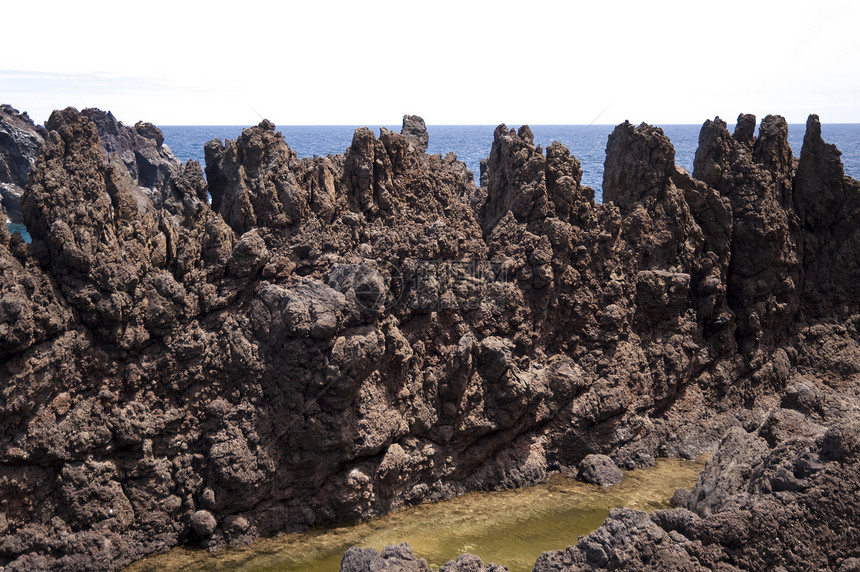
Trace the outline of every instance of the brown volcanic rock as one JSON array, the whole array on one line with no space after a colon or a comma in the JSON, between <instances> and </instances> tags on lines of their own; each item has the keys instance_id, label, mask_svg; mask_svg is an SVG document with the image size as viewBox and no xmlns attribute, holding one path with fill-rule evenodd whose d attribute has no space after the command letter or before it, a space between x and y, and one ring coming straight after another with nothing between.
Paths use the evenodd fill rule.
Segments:
<instances>
[{"instance_id":1,"label":"brown volcanic rock","mask_svg":"<svg viewBox=\"0 0 860 572\"><path fill-rule=\"evenodd\" d=\"M798 309L797 287L800 272L795 231L797 223L791 207L791 191L793 171L792 154L787 142L787 123L780 116L768 116L762 121L758 137L753 142L748 133L747 120L739 121L740 131L737 139L728 132L723 120L707 121L703 126L694 163L694 175L729 199L733 215L731 264L727 281L729 307L736 313L737 335L740 350L754 365L775 346L783 342Z\"/></svg>"},{"instance_id":2,"label":"brown volcanic rock","mask_svg":"<svg viewBox=\"0 0 860 572\"><path fill-rule=\"evenodd\" d=\"M604 168L604 200L618 205L624 215L629 214L632 205L648 197L658 200L668 184L675 167L675 155L674 148L661 129L644 124L634 128L629 122L617 126L609 137Z\"/></svg>"},{"instance_id":3,"label":"brown volcanic rock","mask_svg":"<svg viewBox=\"0 0 860 572\"><path fill-rule=\"evenodd\" d=\"M856 254L860 248L860 231L856 223L860 213L860 183L844 175L839 149L822 141L820 121L816 115L811 115L807 122L807 129L794 182L794 205L800 224L799 251L803 266L801 307L812 319L833 314L845 318L856 312L860 296L860 291L855 287L860 279L860 262Z\"/></svg>"},{"instance_id":4,"label":"brown volcanic rock","mask_svg":"<svg viewBox=\"0 0 860 572\"><path fill-rule=\"evenodd\" d=\"M41 269L19 236L10 236L5 225L0 225L0 358L20 352L36 343L44 341L66 330L72 321L72 315L68 306L57 291L55 283ZM6 364L4 359L0 369L0 378L10 379L13 374L5 369Z\"/></svg>"},{"instance_id":5,"label":"brown volcanic rock","mask_svg":"<svg viewBox=\"0 0 860 572\"><path fill-rule=\"evenodd\" d=\"M623 473L608 456L592 454L586 456L581 462L579 466L577 477L586 482L596 484L602 486L613 486L619 483L623 480Z\"/></svg>"},{"instance_id":6,"label":"brown volcanic rock","mask_svg":"<svg viewBox=\"0 0 860 572\"><path fill-rule=\"evenodd\" d=\"M161 205L161 197L171 177L180 168L180 163L163 143L164 137L160 129L150 123L139 122L133 127L128 127L117 121L111 113L88 107L80 113L95 123L105 158L113 157L123 164L134 183L141 187L155 206ZM33 124L26 113L20 114L8 105L3 105L0 109L0 191L7 214L12 222L23 222L20 205L20 198L27 181L28 171L37 158L39 151L47 136L46 128Z\"/></svg>"},{"instance_id":7,"label":"brown volcanic rock","mask_svg":"<svg viewBox=\"0 0 860 572\"><path fill-rule=\"evenodd\" d=\"M386 546L381 553L377 553L374 549L370 548L363 549L355 547L351 548L345 553L340 566L340 572L430 572L431 569L424 558L417 558L408 543ZM471 554L463 554L455 560L450 561L440 568L438 572L508 572L506 567L493 564L484 564L479 557Z\"/></svg>"},{"instance_id":8,"label":"brown volcanic rock","mask_svg":"<svg viewBox=\"0 0 860 572\"><path fill-rule=\"evenodd\" d=\"M504 124L495 129L493 144L487 164L488 181L486 201L481 210L482 226L488 234L508 212L512 213L516 220L521 223L544 218L549 215L549 203L545 179L546 159L540 150L535 149L532 134L528 126L522 126L518 132L511 128L510 132Z\"/></svg>"},{"instance_id":9,"label":"brown volcanic rock","mask_svg":"<svg viewBox=\"0 0 860 572\"><path fill-rule=\"evenodd\" d=\"M118 156L126 168L131 178L141 187L146 188L151 199L156 205L160 204L161 195L171 177L181 165L164 144L164 136L159 128L150 123L140 121L132 127L127 126L116 120L112 113L93 108L82 109L81 114L96 124L102 146L107 157L114 155Z\"/></svg>"},{"instance_id":10,"label":"brown volcanic rock","mask_svg":"<svg viewBox=\"0 0 860 572\"><path fill-rule=\"evenodd\" d=\"M35 125L26 112L20 113L9 105L3 104L0 108L0 182L12 183L20 187L25 186L31 162L38 152L42 142L46 135L45 129Z\"/></svg>"},{"instance_id":11,"label":"brown volcanic rock","mask_svg":"<svg viewBox=\"0 0 860 572\"><path fill-rule=\"evenodd\" d=\"M796 322L804 291L795 289L784 307L771 280L783 270L822 281L795 252L804 218L794 214L793 170L779 119L767 118L755 140L745 118L735 139L716 124L705 124L698 164L709 179L698 181L672 165L672 147L656 127L619 125L607 155L607 204L598 206L565 146L535 147L530 130L498 127L487 165L487 189L475 189L472 175L455 156L426 155L407 133L358 129L345 155L298 159L269 121L246 130L238 140L206 145L208 184L194 161L173 172L157 203L128 176L127 169L105 157L96 124L71 108L51 115L44 151L34 165L22 204L34 241L31 247L0 234L3 303L0 377L0 511L6 523L0 539L0 567L117 568L143 554L188 541L211 547L307 526L364 519L408 504L476 490L533 484L595 452L625 466L639 466L658 453L692 455L716 448L729 428L759 426L769 447L801 426L796 416L851 412L853 401L828 388L816 398L796 380L826 368L832 388L854 388L858 350L855 319L834 322L854 307L846 284L843 314L817 303L818 321ZM768 417L764 408L791 379L795 391L783 401L796 409ZM850 259L826 232L817 250ZM797 168L813 182L830 159ZM847 197L856 191L851 180L842 180ZM207 510L205 528L193 519ZM140 137L158 136L140 125ZM742 241L764 241L758 250Z\"/></svg>"},{"instance_id":12,"label":"brown volcanic rock","mask_svg":"<svg viewBox=\"0 0 860 572\"><path fill-rule=\"evenodd\" d=\"M425 559L416 557L408 543L398 545L385 546L381 554L370 548L366 549L352 548L347 551L341 561L340 572L359 572L369 570L379 571L416 572L431 572Z\"/></svg>"},{"instance_id":13,"label":"brown volcanic rock","mask_svg":"<svg viewBox=\"0 0 860 572\"><path fill-rule=\"evenodd\" d=\"M166 236L157 230L159 214L145 195L132 182L123 168L105 164L95 125L73 109L53 113L46 123L49 133L42 154L36 163L22 201L25 222L33 238L33 249L43 265L50 267L64 294L88 326L126 347L136 346L146 341L148 334L142 326L146 318L140 301L148 286L162 279L157 277L159 268L166 262ZM160 289L170 289L171 276Z\"/></svg>"},{"instance_id":14,"label":"brown volcanic rock","mask_svg":"<svg viewBox=\"0 0 860 572\"><path fill-rule=\"evenodd\" d=\"M856 489L860 480L858 428L856 422L842 422L826 430L820 428L809 437L791 438L769 447L762 440L739 429L725 439L707 466L690 498L690 507L647 513L625 509L614 509L601 527L565 551L544 553L536 563L535 572L631 569L644 570L785 569L798 570L843 569L855 554L860 536L856 527Z\"/></svg>"},{"instance_id":15,"label":"brown volcanic rock","mask_svg":"<svg viewBox=\"0 0 860 572\"><path fill-rule=\"evenodd\" d=\"M401 132L414 146L416 150L420 153L426 152L429 142L429 138L423 118L413 115L404 115Z\"/></svg>"},{"instance_id":16,"label":"brown volcanic rock","mask_svg":"<svg viewBox=\"0 0 860 572\"><path fill-rule=\"evenodd\" d=\"M274 229L283 229L298 223L308 214L308 198L305 191L297 185L289 164L297 157L289 148L280 133L276 133L271 122L263 121L260 125L244 131L235 142L229 140L223 147L218 139L209 142L205 149L207 166L206 170L212 197L212 206L238 234L259 226Z\"/></svg>"}]
</instances>

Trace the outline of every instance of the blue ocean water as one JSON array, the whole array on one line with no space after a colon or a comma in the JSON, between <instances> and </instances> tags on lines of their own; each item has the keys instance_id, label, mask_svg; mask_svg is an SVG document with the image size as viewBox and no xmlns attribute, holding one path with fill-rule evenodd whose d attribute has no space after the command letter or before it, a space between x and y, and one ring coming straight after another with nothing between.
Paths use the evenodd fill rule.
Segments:
<instances>
[{"instance_id":1,"label":"blue ocean water","mask_svg":"<svg viewBox=\"0 0 860 572\"><path fill-rule=\"evenodd\" d=\"M566 145L580 161L583 171L583 183L595 189L597 202L602 200L603 165L607 140L615 125L531 125L536 142L545 148L556 140ZM480 161L489 155L495 126L487 125L462 126L430 125L428 131L430 139L428 153L444 155L453 151L473 172L477 181L480 171ZM280 130L291 148L301 157L343 153L350 145L356 126L280 126ZM205 166L203 145L211 139L237 139L244 126L163 126L165 142L182 162L193 158ZM860 180L860 124L822 124L822 135L826 142L835 144L841 151L846 174ZM691 173L701 125L660 125L675 147L677 164ZM800 154L805 128L805 124L790 124L788 140L796 157ZM9 225L10 232L22 232L26 240L30 238L23 225ZM388 130L399 131L400 125L387 125ZM369 126L378 134L380 126ZM508 125L513 129L519 125Z\"/></svg>"}]
</instances>

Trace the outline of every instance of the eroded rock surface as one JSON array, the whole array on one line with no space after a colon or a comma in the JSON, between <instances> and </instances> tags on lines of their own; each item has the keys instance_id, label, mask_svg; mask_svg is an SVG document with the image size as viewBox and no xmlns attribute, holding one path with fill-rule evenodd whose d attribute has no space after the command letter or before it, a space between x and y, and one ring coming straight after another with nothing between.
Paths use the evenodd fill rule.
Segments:
<instances>
[{"instance_id":1,"label":"eroded rock surface","mask_svg":"<svg viewBox=\"0 0 860 572\"><path fill-rule=\"evenodd\" d=\"M603 205L595 204L578 162L562 144L535 148L529 127L496 129L482 189L457 157L424 154L417 120L404 120L404 133L358 129L344 155L299 159L268 120L232 140L206 145L206 171L191 161L163 180L158 198L131 178L127 163L110 159L97 124L110 119L68 109L53 114L21 203L32 246L0 231L0 565L9 570L118 568L145 554L192 541L213 548L267 534L364 519L402 506L479 489L500 489L534 484L556 469L571 472L588 454L600 454L627 468L651 464L655 455L693 456L734 444L748 453L784 450L795 436L808 444L809 466L792 477L753 458L739 474L715 460L709 478L685 497L698 520L716 518L746 493L782 495L790 507L806 484L823 492L837 476L850 485L853 446L817 434L854 410L860 362L857 273L858 183L841 175L837 152L820 140L813 116L799 163L792 159L781 118L767 117L756 138L745 115L733 136L719 119L704 125L694 177L675 167L673 146L657 127L621 124L608 140ZM628 530L668 531L647 516L619 511L594 545L605 552L616 543L631 555ZM832 185L841 208L819 213L812 197ZM158 133L143 124L134 133L158 145ZM735 541L717 536L707 547ZM814 295L829 286L835 296Z\"/></svg>"},{"instance_id":2,"label":"eroded rock surface","mask_svg":"<svg viewBox=\"0 0 860 572\"><path fill-rule=\"evenodd\" d=\"M728 435L706 467L684 507L647 513L625 509L615 509L600 528L564 551L544 553L536 562L535 572L633 569L640 570L853 570L860 534L856 525L856 491L860 481L860 428L854 419L839 422L829 428L807 424L806 432L770 446L761 437L764 427L750 434L739 428Z\"/></svg>"},{"instance_id":3,"label":"eroded rock surface","mask_svg":"<svg viewBox=\"0 0 860 572\"><path fill-rule=\"evenodd\" d=\"M131 178L142 188L156 206L160 206L161 198L171 177L179 168L181 164L164 143L164 136L161 130L151 123L140 121L133 126L128 126L116 120L112 113L93 108L87 108L80 112L96 125L106 158L116 157L122 162Z\"/></svg>"},{"instance_id":4,"label":"eroded rock surface","mask_svg":"<svg viewBox=\"0 0 860 572\"><path fill-rule=\"evenodd\" d=\"M119 123L111 113L88 107L80 113L95 123L100 139L100 145L107 161L123 165L134 182L156 207L160 207L170 179L182 166L164 143L164 136L159 128L150 123L140 122L131 127ZM20 113L10 106L5 104L0 107L0 200L10 222L23 223L20 201L30 169L37 159L41 148L47 137L46 127L36 126L26 113Z\"/></svg>"}]
</instances>

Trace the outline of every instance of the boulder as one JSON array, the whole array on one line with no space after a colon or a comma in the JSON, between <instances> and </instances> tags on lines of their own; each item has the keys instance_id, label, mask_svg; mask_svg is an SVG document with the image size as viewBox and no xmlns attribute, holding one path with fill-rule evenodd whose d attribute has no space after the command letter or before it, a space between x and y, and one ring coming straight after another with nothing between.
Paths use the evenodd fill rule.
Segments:
<instances>
[{"instance_id":1,"label":"boulder","mask_svg":"<svg viewBox=\"0 0 860 572\"><path fill-rule=\"evenodd\" d=\"M204 538L207 538L213 535L217 526L217 522L214 516L207 510L199 510L192 515L191 520L191 526L198 535Z\"/></svg>"},{"instance_id":2,"label":"boulder","mask_svg":"<svg viewBox=\"0 0 860 572\"><path fill-rule=\"evenodd\" d=\"M615 464L609 456L597 454L589 454L580 462L577 473L577 478L585 482L606 487L617 485L623 480L623 473Z\"/></svg>"}]
</instances>

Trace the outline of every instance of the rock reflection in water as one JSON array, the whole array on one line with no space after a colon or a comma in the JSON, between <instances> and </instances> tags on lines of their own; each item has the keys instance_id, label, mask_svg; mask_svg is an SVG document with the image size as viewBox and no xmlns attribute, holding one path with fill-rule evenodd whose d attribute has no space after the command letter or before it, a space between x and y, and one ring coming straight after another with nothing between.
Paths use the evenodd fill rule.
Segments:
<instances>
[{"instance_id":1,"label":"rock reflection in water","mask_svg":"<svg viewBox=\"0 0 860 572\"><path fill-rule=\"evenodd\" d=\"M258 540L249 546L222 550L214 554L201 550L181 548L135 563L127 572L160 572L164 570L224 570L301 572L337 572L344 551L354 545L381 550L385 545L409 542L417 555L425 558L434 569L464 552L476 553L485 562L504 564L513 572L531 571L536 559L544 551L561 549L576 542L578 537L594 530L602 523L611 508L623 506L648 511L670 507L669 500L677 488L692 488L704 462L660 459L655 467L626 472L623 483L611 488L604 488L556 475L546 484L512 491L488 493L471 493L447 501L408 508L358 525L314 530L305 533Z\"/></svg>"}]
</instances>

